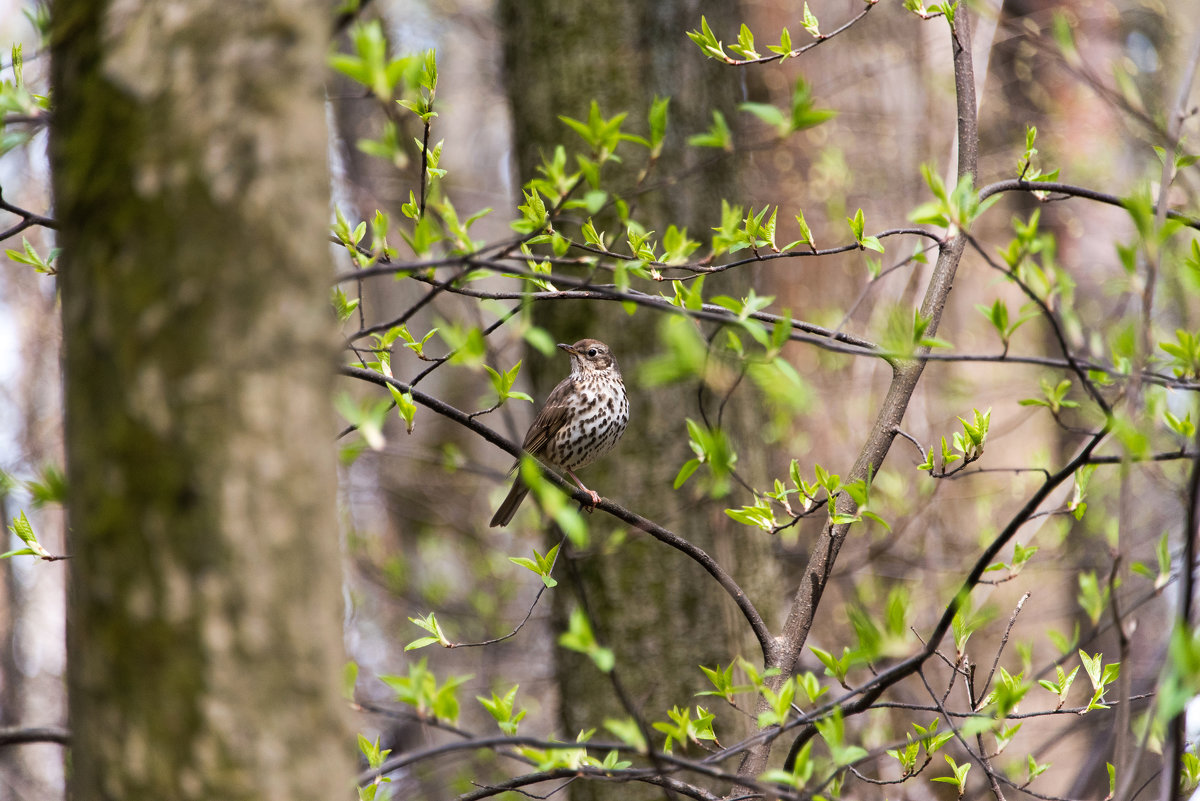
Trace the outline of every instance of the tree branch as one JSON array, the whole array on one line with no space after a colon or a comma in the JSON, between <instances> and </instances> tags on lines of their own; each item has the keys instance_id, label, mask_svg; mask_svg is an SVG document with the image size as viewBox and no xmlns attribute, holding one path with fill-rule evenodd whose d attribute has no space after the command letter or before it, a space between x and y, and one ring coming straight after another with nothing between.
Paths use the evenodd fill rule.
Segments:
<instances>
[{"instance_id":1,"label":"tree branch","mask_svg":"<svg viewBox=\"0 0 1200 801\"><path fill-rule=\"evenodd\" d=\"M780 670L775 684L791 675L815 618L817 608L850 525L827 522L813 549L779 641L766 667ZM847 482L866 479L878 471L894 440L926 362L919 358L893 364L893 378L886 397L855 464L848 474ZM978 145L974 76L970 48L970 12L960 6L955 25L951 30L957 103L958 179L976 178ZM921 316L929 320L928 335L935 337L967 240L960 234L943 242L921 306ZM744 777L757 776L766 768L771 743L765 742L747 753L739 772ZM855 502L844 492L837 500L838 513L853 514Z\"/></svg>"},{"instance_id":2,"label":"tree branch","mask_svg":"<svg viewBox=\"0 0 1200 801\"><path fill-rule=\"evenodd\" d=\"M595 507L606 512L688 556L702 566L720 585L738 606L758 641L765 660L773 642L772 636L759 612L732 576L705 551L679 535L652 521L603 497ZM404 392L411 392L414 401L451 420L455 421L511 455L520 458L522 452L518 446L462 411L401 381L370 370L343 365L337 368L342 375L367 381L382 386L393 386ZM544 476L580 504L591 505L591 497L548 469L543 469Z\"/></svg>"}]
</instances>

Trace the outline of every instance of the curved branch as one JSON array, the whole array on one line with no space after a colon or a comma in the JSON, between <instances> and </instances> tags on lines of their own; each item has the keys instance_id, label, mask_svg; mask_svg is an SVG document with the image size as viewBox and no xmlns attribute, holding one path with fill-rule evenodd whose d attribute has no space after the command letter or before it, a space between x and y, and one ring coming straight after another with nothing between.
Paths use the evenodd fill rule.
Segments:
<instances>
[{"instance_id":1,"label":"curved branch","mask_svg":"<svg viewBox=\"0 0 1200 801\"><path fill-rule=\"evenodd\" d=\"M614 302L631 302L645 307L720 324L738 325L740 321L729 310L715 304L705 303L700 310L690 310L673 304L668 298L631 289L621 291L612 285L598 285L575 279L555 276L554 282L578 289L533 292L511 291L490 291L449 285L431 278L415 276L417 280L456 295L478 299L523 301L588 300ZM984 354L921 352L912 357L923 361L1027 364L1055 369L1072 370L1079 368L1100 372L1115 378L1132 378L1132 374L1101 363L1072 356L1070 360L1043 356L1014 355L1010 353ZM828 351L846 355L888 359L875 343L860 337L799 320L790 320L793 330L788 340L815 346ZM1176 378L1160 373L1144 370L1139 380L1170 388L1188 390L1200 389L1200 382ZM400 324L410 316L406 313L399 318L363 329L348 336L354 341ZM755 312L747 318L773 326L784 317L766 312ZM505 271L517 276L535 277L533 273L505 267ZM488 333L498 325L492 324L484 333Z\"/></svg>"},{"instance_id":2,"label":"curved branch","mask_svg":"<svg viewBox=\"0 0 1200 801\"><path fill-rule=\"evenodd\" d=\"M766 659L773 642L772 636L761 615L740 586L724 568L705 551L679 535L652 521L603 497L595 506L684 554L698 563L716 580L737 605L753 631ZM488 442L515 457L520 457L521 451L518 446L462 411L401 381L370 370L341 364L337 370L343 375L386 387L391 385L404 392L410 392L414 401L476 433ZM591 497L551 471L543 469L544 476L579 503L591 506Z\"/></svg>"},{"instance_id":3,"label":"curved branch","mask_svg":"<svg viewBox=\"0 0 1200 801\"><path fill-rule=\"evenodd\" d=\"M925 662L934 655L938 646L949 630L956 615L971 591L980 581L986 569L1055 489L1091 460L1094 451L1109 434L1109 426L1091 438L1065 466L1043 483L978 558L960 588L946 608L922 650L910 657L881 672L861 687L855 689L809 713L808 718L815 718L839 706L846 717L863 711L871 706L886 689L918 671ZM787 765L791 765L802 746L816 734L815 727L810 726L797 737L790 750ZM805 724L802 720L788 726Z\"/></svg>"},{"instance_id":4,"label":"curved branch","mask_svg":"<svg viewBox=\"0 0 1200 801\"><path fill-rule=\"evenodd\" d=\"M58 229L58 223L52 218L35 213L14 205L3 199L2 189L0 189L0 210L19 216L21 221L0 233L0 241L11 237L31 227L40 226L51 229Z\"/></svg>"},{"instance_id":5,"label":"curved branch","mask_svg":"<svg viewBox=\"0 0 1200 801\"><path fill-rule=\"evenodd\" d=\"M979 198L981 202L994 195L1006 192L1020 191L1025 192L1049 192L1071 197L1078 197L1122 208L1127 208L1127 201L1122 197L1070 184L1057 182L1028 181L1019 178L1005 180L986 185L980 189ZM1172 210L1166 210L1165 217L1183 222L1188 227L1200 230L1200 219Z\"/></svg>"},{"instance_id":6,"label":"curved branch","mask_svg":"<svg viewBox=\"0 0 1200 801\"><path fill-rule=\"evenodd\" d=\"M847 524L836 524L826 523L809 559L802 582L796 593L778 646L768 667L778 668L784 677L791 675L811 628L823 592L849 528ZM856 462L848 475L847 481L865 480L879 469L894 440L926 362L920 358L896 363L890 387ZM951 30L957 105L958 177L975 179L977 175L978 143L977 108L971 48L970 12L960 7ZM922 303L921 316L929 321L928 336L935 336L966 244L966 237L959 234L943 243ZM769 740L750 750L738 772L747 777L759 775L766 766L771 746ZM844 492L836 503L838 513L853 514L855 502ZM796 753L799 746L793 746L792 753Z\"/></svg>"},{"instance_id":7,"label":"curved branch","mask_svg":"<svg viewBox=\"0 0 1200 801\"><path fill-rule=\"evenodd\" d=\"M988 265L1013 281L1038 308L1051 330L1064 358L1088 394L1099 407L1106 417L1111 415L1112 411L1110 406L1073 356L1061 326L1056 316L1043 299L1037 295L1029 285L1018 277L1015 272L1004 268L996 262L974 238L967 234L968 240L977 254L983 258Z\"/></svg>"},{"instance_id":8,"label":"curved branch","mask_svg":"<svg viewBox=\"0 0 1200 801\"><path fill-rule=\"evenodd\" d=\"M744 66L771 62L788 58L794 58L816 47L849 29L864 18L878 2L878 0L867 0L865 7L853 18L828 34L821 34L813 42L792 50L786 54L779 54L751 59L742 60L726 58L726 63L735 66Z\"/></svg>"}]
</instances>

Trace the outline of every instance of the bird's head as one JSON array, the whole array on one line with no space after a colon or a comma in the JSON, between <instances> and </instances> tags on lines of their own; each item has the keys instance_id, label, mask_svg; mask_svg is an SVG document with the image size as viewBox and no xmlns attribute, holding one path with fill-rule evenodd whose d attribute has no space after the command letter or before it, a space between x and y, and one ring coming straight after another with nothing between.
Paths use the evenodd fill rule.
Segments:
<instances>
[{"instance_id":1,"label":"bird's head","mask_svg":"<svg viewBox=\"0 0 1200 801\"><path fill-rule=\"evenodd\" d=\"M570 345L560 343L556 346L571 355L572 363L572 372L584 374L609 370L618 371L615 360L609 348L603 343L594 339L584 339Z\"/></svg>"}]
</instances>

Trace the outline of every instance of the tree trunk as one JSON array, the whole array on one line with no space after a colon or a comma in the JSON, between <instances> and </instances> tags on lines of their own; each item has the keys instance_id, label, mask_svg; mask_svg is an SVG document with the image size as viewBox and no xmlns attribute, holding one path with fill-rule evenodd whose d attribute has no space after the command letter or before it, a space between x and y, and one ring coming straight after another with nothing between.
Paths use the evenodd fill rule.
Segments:
<instances>
[{"instance_id":1,"label":"tree trunk","mask_svg":"<svg viewBox=\"0 0 1200 801\"><path fill-rule=\"evenodd\" d=\"M722 196L736 202L739 192L733 160L683 145L686 136L706 130L716 107L732 122L741 76L704 57L685 32L699 27L702 12L715 30L736 31L738 10L733 2L702 9L685 2L642 3L632 0L605 3L505 0L500 5L509 93L521 181L533 177L542 155L563 141L571 153L584 149L581 141L557 120L559 114L585 120L590 101L595 97L605 118L628 110L624 130L644 134L646 113L653 95L671 96L666 149L648 185L666 184L653 193L630 196L634 217L661 236L669 222L688 227L691 237L707 244L710 228L718 223ZM561 626L571 607L585 603L602 642L617 652L615 674L629 697L619 702L609 681L584 656L557 650L564 736L602 725L604 718L629 716L631 707L648 722L666 719L671 706L690 707L706 682L697 665L726 665L739 654L760 661L746 626L727 597L698 565L635 531L613 552L601 543L613 526L599 515L590 520L596 547L589 554L568 555L562 590L555 593L555 614ZM535 307L536 321L565 343L588 335L609 343L622 369L631 400L631 424L613 454L584 471L583 480L601 494L664 524L709 552L739 579L752 597L760 599L773 584L768 538L747 536L722 513L723 504L697 498L697 479L677 493L670 489L677 470L690 456L684 418L701 419L695 381L656 389L639 379L639 363L659 355L661 317L642 312L628 318L618 304L559 302ZM738 465L753 481L763 482L765 449L757 446L760 424L748 385L725 408L722 422L740 453ZM538 399L567 373L565 360L529 359ZM705 292L744 296L751 281L747 272L728 272L705 285ZM572 785L573 797L624 797L627 789L578 782ZM630 186L645 154L630 147L626 172L614 185ZM743 732L744 721L726 720L723 733ZM625 240L617 221L596 225ZM718 400L709 392L703 402L714 420Z\"/></svg>"},{"instance_id":2,"label":"tree trunk","mask_svg":"<svg viewBox=\"0 0 1200 801\"><path fill-rule=\"evenodd\" d=\"M329 20L325 3L284 0L264 4L207 0L171 5L64 0L54 5L52 166L60 231L71 568L68 644L73 797L77 799L333 799L350 793L349 739L337 685L343 656L330 393L333 319L328 309L328 186L322 85Z\"/></svg>"}]
</instances>

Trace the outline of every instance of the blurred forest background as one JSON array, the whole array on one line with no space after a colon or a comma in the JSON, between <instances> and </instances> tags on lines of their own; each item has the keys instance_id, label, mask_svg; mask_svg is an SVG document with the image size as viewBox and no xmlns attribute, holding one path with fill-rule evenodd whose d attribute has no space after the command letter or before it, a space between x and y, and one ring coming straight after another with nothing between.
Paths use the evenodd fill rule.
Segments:
<instances>
[{"instance_id":1,"label":"blurred forest background","mask_svg":"<svg viewBox=\"0 0 1200 801\"><path fill-rule=\"evenodd\" d=\"M643 187L632 161L621 176L647 229L684 226L705 252L725 199L746 209L779 206L780 243L798 238L793 217L802 210L819 248L850 241L845 219L862 209L869 232L908 226L908 213L930 198L921 164L952 182L956 143L951 41L944 20L923 21L896 0L883 0L846 33L784 64L732 68L707 59L686 35L703 17L727 45L743 22L767 43L786 25L800 41L802 5L774 0L559 2L374 0L359 15L381 20L394 54L436 49L439 77L432 141L444 140L440 192L463 216L494 207L470 232L476 240L506 240L525 183L558 142L580 149L558 114L583 120L594 98L605 117L629 110L627 127L640 134L653 96L671 96L667 148ZM542 582L507 559L554 545L531 501L506 530L485 525L506 489L511 456L421 408L412 434L392 415L381 450L367 449L353 432L340 439L347 652L358 666L359 731L400 753L445 738L396 706L379 674L405 674L421 658L440 676L467 674L459 726L482 732L495 725L474 699L520 684L524 732L569 739L634 705L653 721L710 686L698 668L758 657L744 622L698 566L600 512L590 516L591 539L560 557L559 586L540 599L519 635L489 647L404 651L422 632L408 620L434 611L457 643L506 635L528 613ZM536 404L510 401L480 419L518 443L542 397L568 370L565 356L529 347L531 325L562 343L591 335L611 344L631 391L632 427L614 453L582 474L589 487L698 543L736 576L773 628L779 627L824 520L810 516L772 536L730 520L723 509L755 502L737 482L719 499L697 476L672 493L672 481L691 454L684 419L720 418L737 452L739 476L758 489L787 474L790 460L848 473L892 374L886 363L793 343L783 353L796 373L751 375L744 385L719 357L690 375L678 365L696 357L680 319L601 301L545 304L486 338L486 361L499 369L523 361L518 385ZM980 124L979 185L1017 176L1029 126L1037 126L1038 163L1070 183L1125 197L1159 179L1163 124L1191 62L1200 5L1146 0L984 0L969 3ZM992 410L984 469L937 481L916 468L925 455L899 438L874 483L871 508L891 524L854 526L828 588L809 644L837 655L856 641L853 609L881 610L891 591L901 587L911 627L923 633L937 620L974 559L1044 477L1071 456L1087 417L1017 403L1063 377L1034 362L932 361L904 418L903 431L928 449L978 411ZM1184 519L1182 488L1189 461L1165 461L1102 468L1092 477L1086 515L1045 514L1023 528L1019 540L1042 549L1015 579L976 590L971 605L992 611L972 646L985 673L1024 594L1033 593L1003 658L1010 672L1051 678L1064 641L1122 662L1129 698L1154 689L1177 599L1130 568L1153 565L1164 532L1177 556ZM1136 242L1137 231L1126 210L1080 200L1044 204L1014 191L978 220L971 233L992 256L1011 239L1012 219L1040 211L1047 269L1071 345L1106 360L1136 334L1143 285L1123 265L1116 246ZM931 266L907 260L926 240L891 237L884 255L856 250L817 259L764 261L708 278L704 295L772 296L772 312L877 341L900 309L918 304ZM41 480L63 457L56 279L9 260L0 271L0 469L21 480ZM0 562L0 724L64 726L64 575L60 566L14 557ZM402 144L422 135L418 121L389 115L379 102L331 70L328 109L334 204L353 224L383 210L395 219L420 183L419 157L386 162L355 145L396 123ZM1103 798L1113 719L1092 715L1027 726L1017 751L1056 765L1037 788L1051 797ZM975 252L967 250L938 334L957 354L1000 355L1004 347L977 306L1003 299L1015 315L1027 299ZM50 214L44 126L7 111L0 179L4 201ZM45 743L0 749L0 801L64 796L63 748ZM451 798L494 768L463 754L396 776L396 797ZM782 140L738 103L786 104L800 75L809 83L816 107L838 112L832 120ZM443 292L406 321L417 337L435 326L445 333L493 323L499 307ZM585 605L604 644L615 649L627 699L586 658L555 645L572 609ZM393 321L426 295L423 284L375 278L344 334ZM1163 269L1154 302L1156 332L1197 328L1197 285L1184 269ZM431 374L421 389L467 411L489 408L495 396L479 367L452 365ZM23 3L1 0L0 40L25 43L25 82L45 87L46 63ZM14 485L0 495L4 520L25 508L49 551L64 553L63 514ZM854 721L856 742L875 749L901 737L903 711L882 709ZM1078 600L1092 581L1102 594L1113 576L1129 642ZM1014 336L1010 354L1059 357L1051 329L1035 317ZM716 107L733 128L734 149L687 148L685 139L708 128ZM862 0L809 0L826 33L862 12ZM1200 173L1188 164L1170 191L1170 205L1196 215ZM1154 389L1157 408L1197 419L1195 394ZM954 797L950 786L910 783L894 790L901 798ZM718 724L737 741L753 728L745 713L721 709ZM898 704L930 703L921 682L910 681L888 696ZM1056 14L1068 23L1079 52L1065 56L1051 33ZM398 348L391 369L406 381L426 366ZM41 254L54 247L53 232L36 227L23 234ZM344 248L331 246L331 274L352 268ZM857 784L850 797L892 797L891 789ZM806 650L798 667L822 675L823 664ZM343 379L342 387L361 399L381 393ZM1072 489L1068 482L1046 506L1064 509ZM474 286L511 290L515 282L496 277ZM351 33L343 25L333 47L346 51ZM590 798L600 785L577 784L571 793ZM881 259L882 277L869 281L870 259ZM1083 679L1068 707L1087 702Z\"/></svg>"}]
</instances>

